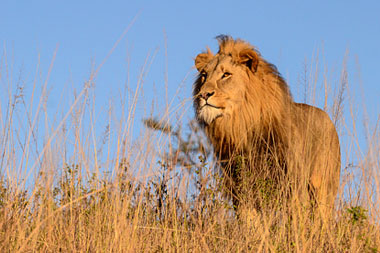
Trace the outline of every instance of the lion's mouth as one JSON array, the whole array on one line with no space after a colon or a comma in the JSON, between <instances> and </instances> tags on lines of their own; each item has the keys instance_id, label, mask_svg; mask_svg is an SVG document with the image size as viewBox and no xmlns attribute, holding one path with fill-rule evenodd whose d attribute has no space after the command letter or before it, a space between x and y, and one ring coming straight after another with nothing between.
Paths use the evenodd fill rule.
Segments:
<instances>
[{"instance_id":1,"label":"lion's mouth","mask_svg":"<svg viewBox=\"0 0 380 253\"><path fill-rule=\"evenodd\" d=\"M222 109L223 111L224 107L217 106L206 102L199 108L198 115L199 119L203 120L207 125L209 125L216 119L222 116L223 114Z\"/></svg>"},{"instance_id":2,"label":"lion's mouth","mask_svg":"<svg viewBox=\"0 0 380 253\"><path fill-rule=\"evenodd\" d=\"M224 107L220 107L209 103L206 101L206 102L203 106L202 105L200 109L202 109L207 106L217 109L224 109Z\"/></svg>"}]
</instances>

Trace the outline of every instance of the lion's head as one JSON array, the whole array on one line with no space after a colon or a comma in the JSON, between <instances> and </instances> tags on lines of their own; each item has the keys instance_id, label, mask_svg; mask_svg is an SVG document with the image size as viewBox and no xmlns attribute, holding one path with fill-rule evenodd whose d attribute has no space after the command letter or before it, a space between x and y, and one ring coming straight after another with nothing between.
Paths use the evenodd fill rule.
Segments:
<instances>
[{"instance_id":1,"label":"lion's head","mask_svg":"<svg viewBox=\"0 0 380 253\"><path fill-rule=\"evenodd\" d=\"M262 133L269 129L274 124L278 124L283 116L285 105L292 100L288 87L274 66L265 61L251 45L241 40L235 40L227 36L218 36L219 52L214 55L209 49L204 53L199 54L195 60L195 65L200 74L195 83L193 93L197 119L205 128L207 135L217 148L224 144L232 145L238 149L244 149L255 133Z\"/></svg>"}]
</instances>

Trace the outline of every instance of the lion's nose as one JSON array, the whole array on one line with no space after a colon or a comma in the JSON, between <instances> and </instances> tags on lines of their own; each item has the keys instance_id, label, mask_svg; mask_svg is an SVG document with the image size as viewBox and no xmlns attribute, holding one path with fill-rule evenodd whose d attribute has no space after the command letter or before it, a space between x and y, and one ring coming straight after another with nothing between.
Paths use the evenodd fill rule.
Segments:
<instances>
[{"instance_id":1,"label":"lion's nose","mask_svg":"<svg viewBox=\"0 0 380 253\"><path fill-rule=\"evenodd\" d=\"M210 97L214 95L215 92L214 91L212 92L204 92L200 94L201 97L206 100Z\"/></svg>"}]
</instances>

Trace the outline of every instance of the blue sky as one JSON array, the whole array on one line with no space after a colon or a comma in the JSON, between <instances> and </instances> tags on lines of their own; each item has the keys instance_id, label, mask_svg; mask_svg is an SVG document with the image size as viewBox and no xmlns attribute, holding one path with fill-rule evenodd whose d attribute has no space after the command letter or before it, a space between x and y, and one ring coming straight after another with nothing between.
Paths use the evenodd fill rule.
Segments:
<instances>
[{"instance_id":1,"label":"blue sky","mask_svg":"<svg viewBox=\"0 0 380 253\"><path fill-rule=\"evenodd\" d=\"M54 52L57 53L49 83L50 98L48 105L52 111L59 106L62 89L70 87L80 91L94 66L98 66L110 51L117 40L135 18L134 22L126 35L102 67L96 79L96 87L95 92L100 114L107 107L108 99L119 94L120 89L128 78L130 87L134 89L145 61L154 54L153 63L149 69L144 84L144 106L139 107L137 118L142 117L154 99L157 104L154 108L157 112L165 104L163 92L167 73L169 90L176 90L185 78L177 103L191 96L191 86L196 73L193 67L193 58L208 46L215 52L217 44L214 38L220 34L228 34L248 41L259 49L264 58L276 65L288 82L296 100L300 101L301 97L297 92L304 70L305 63L312 64L318 54L321 68L327 66L329 79L333 85L338 82L344 57L348 50L347 61L350 94L358 103L356 109L359 117L362 117L363 102L366 106L370 123L375 124L378 119L380 111L380 85L377 77L380 55L380 1L194 1L7 1L2 1L0 5L0 27L1 59L7 58L8 63L12 63L12 75L15 80L21 75L25 83L24 92L30 94L37 63L40 61L41 80L45 80ZM0 91L0 97L3 108L7 98L4 71ZM191 103L187 103L186 114L192 117ZM316 86L321 87L323 70ZM175 93L169 91L169 97L173 97Z\"/></svg>"}]
</instances>

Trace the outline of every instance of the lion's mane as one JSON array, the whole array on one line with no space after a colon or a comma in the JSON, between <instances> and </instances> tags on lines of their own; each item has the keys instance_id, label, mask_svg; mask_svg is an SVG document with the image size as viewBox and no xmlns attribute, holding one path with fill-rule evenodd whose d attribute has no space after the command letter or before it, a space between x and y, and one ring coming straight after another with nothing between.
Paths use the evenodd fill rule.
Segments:
<instances>
[{"instance_id":1,"label":"lion's mane","mask_svg":"<svg viewBox=\"0 0 380 253\"><path fill-rule=\"evenodd\" d=\"M243 106L239 108L239 113L235 113L227 120L216 121L212 124L206 125L200 120L215 148L220 154L229 155L229 151L225 150L228 146L228 150L245 150L250 149L251 142L254 134L263 136L267 135L272 131L276 131L276 135L281 138L285 137L284 127L281 125L287 113L287 108L293 100L288 87L286 83L277 70L275 66L264 60L259 53L249 44L241 40L234 40L226 36L218 37L220 49L217 55L227 55L231 56L234 63L239 64L242 56L242 52L254 52L257 63L255 74L248 70L246 71L249 76L249 85L246 85L246 96L242 98L244 101ZM198 110L198 99L197 95L202 87L201 79L199 76L195 83L193 94L195 98L195 106L197 112ZM209 57L214 57L209 50L206 54Z\"/></svg>"}]
</instances>

